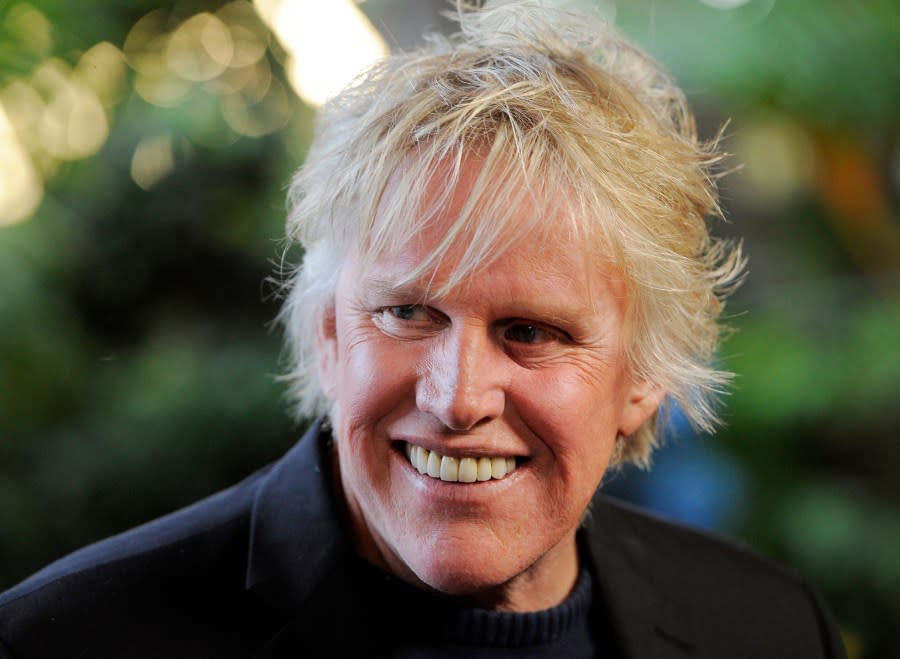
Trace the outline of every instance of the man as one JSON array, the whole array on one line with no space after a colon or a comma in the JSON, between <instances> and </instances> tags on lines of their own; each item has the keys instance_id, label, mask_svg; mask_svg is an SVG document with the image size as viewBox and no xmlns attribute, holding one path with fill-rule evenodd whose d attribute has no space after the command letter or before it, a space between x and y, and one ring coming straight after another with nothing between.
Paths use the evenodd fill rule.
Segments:
<instances>
[{"instance_id":1,"label":"man","mask_svg":"<svg viewBox=\"0 0 900 659\"><path fill-rule=\"evenodd\" d=\"M660 404L668 396L702 429L715 425L711 397L729 378L712 367L723 297L741 275L740 253L708 235L705 217L719 213L711 169L720 156L698 140L681 91L644 55L596 23L530 2L509 2L460 13L461 37L384 62L325 109L308 159L292 185L288 233L306 252L289 285L283 319L294 360L291 375L301 414L322 417L284 459L232 488L185 510L83 550L45 569L0 598L0 639L8 656L403 656L838 657L844 650L823 606L802 579L723 541L648 517L595 494L606 470L627 460L646 464L655 442Z\"/></svg>"}]
</instances>

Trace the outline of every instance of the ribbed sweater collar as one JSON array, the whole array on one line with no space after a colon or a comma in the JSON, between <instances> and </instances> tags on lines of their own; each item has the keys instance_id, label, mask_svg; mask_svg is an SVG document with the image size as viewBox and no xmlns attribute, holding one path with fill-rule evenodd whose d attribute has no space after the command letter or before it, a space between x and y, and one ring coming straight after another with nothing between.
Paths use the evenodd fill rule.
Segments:
<instances>
[{"instance_id":1,"label":"ribbed sweater collar","mask_svg":"<svg viewBox=\"0 0 900 659\"><path fill-rule=\"evenodd\" d=\"M520 613L497 611L476 608L444 607L441 617L441 633L445 641L461 645L514 647L539 645L553 643L570 631L574 625L588 618L592 599L591 579L587 570L582 570L574 590L564 601L555 607L535 612Z\"/></svg>"}]
</instances>

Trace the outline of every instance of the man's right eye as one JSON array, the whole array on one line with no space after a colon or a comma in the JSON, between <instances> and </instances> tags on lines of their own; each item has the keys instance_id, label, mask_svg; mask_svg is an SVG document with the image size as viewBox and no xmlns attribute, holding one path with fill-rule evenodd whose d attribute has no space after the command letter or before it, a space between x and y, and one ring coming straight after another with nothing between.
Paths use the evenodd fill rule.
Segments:
<instances>
[{"instance_id":1,"label":"man's right eye","mask_svg":"<svg viewBox=\"0 0 900 659\"><path fill-rule=\"evenodd\" d=\"M426 321L430 319L430 315L425 307L421 305L412 304L410 305L400 305L388 307L384 310L400 320L409 321Z\"/></svg>"},{"instance_id":2,"label":"man's right eye","mask_svg":"<svg viewBox=\"0 0 900 659\"><path fill-rule=\"evenodd\" d=\"M374 315L374 322L386 334L400 338L418 338L439 331L444 327L446 320L441 314L432 308L419 304L411 304L407 305L393 305L380 308Z\"/></svg>"}]
</instances>

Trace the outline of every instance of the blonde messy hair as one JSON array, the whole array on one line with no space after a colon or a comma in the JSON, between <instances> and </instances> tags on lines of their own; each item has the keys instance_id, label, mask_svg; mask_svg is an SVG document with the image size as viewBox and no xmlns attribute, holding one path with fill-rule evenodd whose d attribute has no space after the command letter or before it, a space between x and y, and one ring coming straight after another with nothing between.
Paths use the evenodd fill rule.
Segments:
<instances>
[{"instance_id":1,"label":"blonde messy hair","mask_svg":"<svg viewBox=\"0 0 900 659\"><path fill-rule=\"evenodd\" d=\"M476 150L484 161L467 204L443 240L410 277L418 276L436 267L455 245L462 253L449 286L486 265L523 234L536 231L550 240L556 231L575 232L598 265L609 260L621 271L627 286L627 322L632 338L625 351L633 377L661 385L697 427L709 431L718 422L713 403L731 376L712 365L722 330L718 322L723 299L739 279L743 264L739 251L708 235L706 217L720 215L713 169L722 158L713 145L698 141L694 121L681 91L655 63L600 21L534 0L512 0L476 9L458 1L456 15L462 31L451 38L433 37L422 51L388 57L328 104L320 113L314 142L289 191L288 237L304 247L304 259L290 278L282 315L292 362L288 378L301 416L327 412L327 403L316 376L315 312L331 304L343 257L357 245L370 260L403 245L433 219L448 199L423 200L423 182L440 173L449 197L458 182L464 153ZM620 438L616 460L646 465L658 439L658 414L628 438ZM571 203L559 227L545 226L553 191L566 190ZM512 219L525 196L536 209L530 222ZM393 176L391 195L382 195ZM374 220L383 196L380 222Z\"/></svg>"}]
</instances>

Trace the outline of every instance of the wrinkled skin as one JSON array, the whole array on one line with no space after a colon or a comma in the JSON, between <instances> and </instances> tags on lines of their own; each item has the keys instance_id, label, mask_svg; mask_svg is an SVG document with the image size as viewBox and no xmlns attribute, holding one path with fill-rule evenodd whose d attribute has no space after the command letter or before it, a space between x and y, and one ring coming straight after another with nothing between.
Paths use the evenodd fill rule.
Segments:
<instances>
[{"instance_id":1,"label":"wrinkled skin","mask_svg":"<svg viewBox=\"0 0 900 659\"><path fill-rule=\"evenodd\" d=\"M340 484L360 555L415 585L464 597L482 606L515 611L540 610L561 602L574 585L579 567L574 532L612 457L617 434L630 435L654 412L662 395L658 387L631 379L624 357L624 285L611 265L590 261L583 246L564 236L549 242L521 240L444 297L428 297L424 281L399 289L394 285L439 239L464 200L479 163L471 154L469 166L442 218L427 231L389 257L365 266L357 254L346 257L332 306L322 312L317 326L321 381L332 402ZM504 479L469 484L444 482L416 472L403 453L403 441L451 456L514 456L520 466ZM442 266L433 281L444 282L450 273Z\"/></svg>"}]
</instances>

